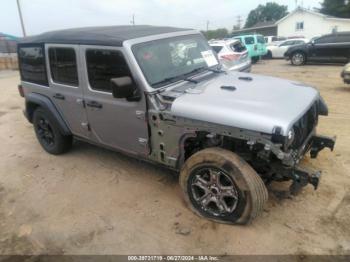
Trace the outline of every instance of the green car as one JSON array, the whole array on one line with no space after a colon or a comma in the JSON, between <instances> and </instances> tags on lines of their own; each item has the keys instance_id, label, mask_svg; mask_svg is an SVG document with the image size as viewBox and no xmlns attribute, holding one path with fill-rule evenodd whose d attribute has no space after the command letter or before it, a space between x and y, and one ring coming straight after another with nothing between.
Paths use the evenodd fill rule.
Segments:
<instances>
[{"instance_id":1,"label":"green car","mask_svg":"<svg viewBox=\"0 0 350 262\"><path fill-rule=\"evenodd\" d=\"M233 39L238 39L247 47L248 53L253 63L255 63L259 61L261 57L267 54L267 52L266 43L264 38L262 35L254 34L252 35L246 35L234 36Z\"/></svg>"}]
</instances>

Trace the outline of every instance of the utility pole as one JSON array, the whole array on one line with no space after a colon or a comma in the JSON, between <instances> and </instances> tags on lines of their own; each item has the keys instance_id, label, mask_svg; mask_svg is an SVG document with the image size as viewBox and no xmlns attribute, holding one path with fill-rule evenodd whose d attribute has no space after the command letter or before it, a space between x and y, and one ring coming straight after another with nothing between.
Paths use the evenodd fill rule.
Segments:
<instances>
[{"instance_id":1,"label":"utility pole","mask_svg":"<svg viewBox=\"0 0 350 262\"><path fill-rule=\"evenodd\" d=\"M209 29L209 20L207 20L206 25L206 31L210 30Z\"/></svg>"},{"instance_id":2,"label":"utility pole","mask_svg":"<svg viewBox=\"0 0 350 262\"><path fill-rule=\"evenodd\" d=\"M239 14L237 17L237 21L236 28L238 28L238 30L242 28L241 27L243 20Z\"/></svg>"},{"instance_id":3,"label":"utility pole","mask_svg":"<svg viewBox=\"0 0 350 262\"><path fill-rule=\"evenodd\" d=\"M17 0L17 3L18 11L20 19L22 31L24 37L26 36L26 32L25 30L23 18L20 4L20 0Z\"/></svg>"},{"instance_id":4,"label":"utility pole","mask_svg":"<svg viewBox=\"0 0 350 262\"><path fill-rule=\"evenodd\" d=\"M135 25L135 15L133 13L131 23L133 25Z\"/></svg>"}]
</instances>

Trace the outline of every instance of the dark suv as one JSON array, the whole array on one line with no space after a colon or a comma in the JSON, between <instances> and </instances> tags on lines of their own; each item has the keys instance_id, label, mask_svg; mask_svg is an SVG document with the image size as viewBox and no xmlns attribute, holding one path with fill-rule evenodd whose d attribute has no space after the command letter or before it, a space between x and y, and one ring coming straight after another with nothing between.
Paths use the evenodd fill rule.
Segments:
<instances>
[{"instance_id":1,"label":"dark suv","mask_svg":"<svg viewBox=\"0 0 350 262\"><path fill-rule=\"evenodd\" d=\"M290 47L284 55L286 59L291 61L292 64L298 66L303 65L308 62L338 63L346 63L350 61L350 32L342 32L333 34L325 35L315 39L308 43L296 46Z\"/></svg>"}]
</instances>

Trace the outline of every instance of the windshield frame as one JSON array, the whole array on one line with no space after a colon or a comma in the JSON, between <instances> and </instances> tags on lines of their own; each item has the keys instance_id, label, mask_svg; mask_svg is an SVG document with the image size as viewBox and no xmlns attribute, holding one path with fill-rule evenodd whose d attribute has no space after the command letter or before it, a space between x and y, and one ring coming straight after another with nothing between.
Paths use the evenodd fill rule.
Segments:
<instances>
[{"instance_id":1,"label":"windshield frame","mask_svg":"<svg viewBox=\"0 0 350 262\"><path fill-rule=\"evenodd\" d=\"M161 37L159 34L158 37L151 39L147 41L140 41L131 45L130 46L130 50L135 61L138 67L142 74L142 76L147 84L147 88L151 92L156 92L163 89L175 84L179 82L186 81L186 79L208 72L212 73L213 70L220 70L221 66L217 55L212 49L205 37L197 31L191 29L190 33L183 34L183 32L179 34L168 36ZM172 39L177 40L186 39L190 39L191 36L196 37L203 39L203 42L208 46L208 50L212 51L217 61L217 64L209 67L209 66L200 67L199 70L195 70L191 72L184 74L179 74L178 76L174 76L172 80L166 81L160 84L155 83L151 84L139 63L139 62L135 54L135 48L143 44L147 44L149 42L161 40Z\"/></svg>"}]
</instances>

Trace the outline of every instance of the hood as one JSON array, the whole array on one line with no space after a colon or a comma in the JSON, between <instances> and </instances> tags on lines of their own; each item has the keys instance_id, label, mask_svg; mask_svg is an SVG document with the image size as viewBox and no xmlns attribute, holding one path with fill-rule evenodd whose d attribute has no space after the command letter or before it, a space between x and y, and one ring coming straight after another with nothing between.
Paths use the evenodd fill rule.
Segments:
<instances>
[{"instance_id":1,"label":"hood","mask_svg":"<svg viewBox=\"0 0 350 262\"><path fill-rule=\"evenodd\" d=\"M311 87L306 86L300 83L271 77L242 73L231 72L226 74L220 74L211 79L202 81L197 84L185 84L189 87L173 101L171 108L172 115L176 116L218 124L271 134L276 127L281 127L283 135L287 135L294 123L304 115L314 102L319 99L319 95L318 91Z\"/></svg>"}]
</instances>

